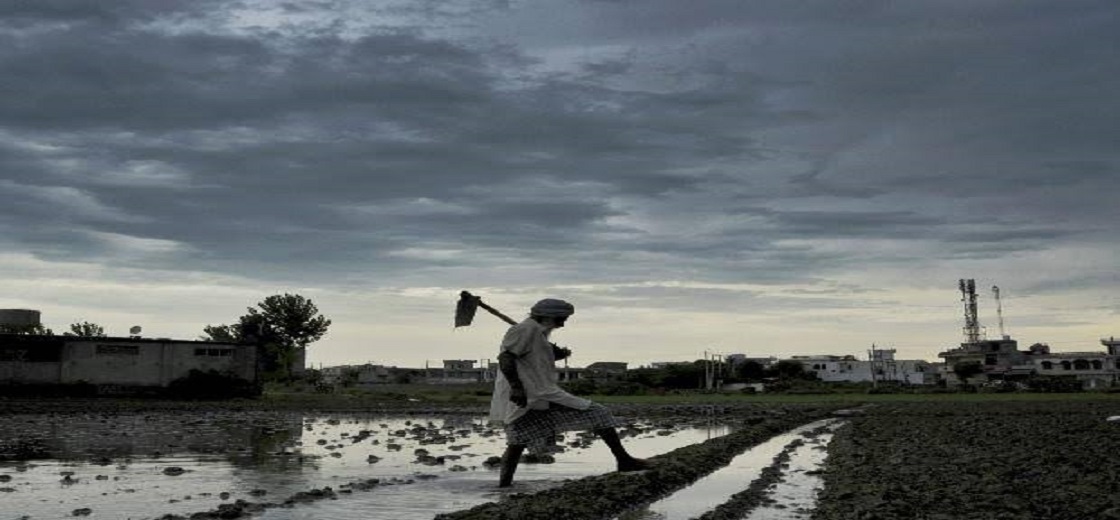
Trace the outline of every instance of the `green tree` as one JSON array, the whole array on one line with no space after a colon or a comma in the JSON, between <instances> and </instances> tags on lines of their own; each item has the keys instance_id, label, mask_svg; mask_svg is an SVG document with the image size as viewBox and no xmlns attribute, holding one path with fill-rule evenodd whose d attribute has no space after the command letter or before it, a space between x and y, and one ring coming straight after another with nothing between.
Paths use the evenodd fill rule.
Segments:
<instances>
[{"instance_id":1,"label":"green tree","mask_svg":"<svg viewBox=\"0 0 1120 520\"><path fill-rule=\"evenodd\" d=\"M42 324L37 324L33 325L0 325L0 333L31 335L36 335L53 336L54 334L52 330L43 326Z\"/></svg>"},{"instance_id":2,"label":"green tree","mask_svg":"<svg viewBox=\"0 0 1120 520\"><path fill-rule=\"evenodd\" d=\"M969 378L981 374L983 371L983 365L978 361L963 361L954 364L952 368L953 372L959 379L961 383L966 383Z\"/></svg>"},{"instance_id":3,"label":"green tree","mask_svg":"<svg viewBox=\"0 0 1120 520\"><path fill-rule=\"evenodd\" d=\"M252 343L257 345L262 370L267 373L281 373L290 380L293 376L295 364L309 345L323 337L331 324L331 320L321 315L316 305L309 299L297 294L285 294L268 296L255 307L247 308L248 314L241 316L236 325L206 325L203 340L240 343Z\"/></svg>"},{"instance_id":4,"label":"green tree","mask_svg":"<svg viewBox=\"0 0 1120 520\"><path fill-rule=\"evenodd\" d=\"M259 309L248 308L249 316L260 316L266 326L270 328L285 345L300 349L304 349L311 343L320 339L327 331L332 321L319 314L318 307L310 300L298 294L286 294L270 296L258 304Z\"/></svg>"},{"instance_id":5,"label":"green tree","mask_svg":"<svg viewBox=\"0 0 1120 520\"><path fill-rule=\"evenodd\" d=\"M806 370L804 365L800 362L792 360L779 360L769 371L772 377L776 377L780 380L809 379L816 379L815 374L811 373Z\"/></svg>"},{"instance_id":6,"label":"green tree","mask_svg":"<svg viewBox=\"0 0 1120 520\"><path fill-rule=\"evenodd\" d=\"M204 327L204 335L200 339L204 341L230 343L241 343L240 331L235 325L222 325L208 325Z\"/></svg>"},{"instance_id":7,"label":"green tree","mask_svg":"<svg viewBox=\"0 0 1120 520\"><path fill-rule=\"evenodd\" d=\"M760 362L749 360L738 364L735 368L736 375L745 382L754 382L761 381L765 376L765 368Z\"/></svg>"},{"instance_id":8,"label":"green tree","mask_svg":"<svg viewBox=\"0 0 1120 520\"><path fill-rule=\"evenodd\" d=\"M79 323L74 323L70 325L70 332L64 333L67 336L92 337L107 337L103 327L97 324L86 321L83 321Z\"/></svg>"}]
</instances>

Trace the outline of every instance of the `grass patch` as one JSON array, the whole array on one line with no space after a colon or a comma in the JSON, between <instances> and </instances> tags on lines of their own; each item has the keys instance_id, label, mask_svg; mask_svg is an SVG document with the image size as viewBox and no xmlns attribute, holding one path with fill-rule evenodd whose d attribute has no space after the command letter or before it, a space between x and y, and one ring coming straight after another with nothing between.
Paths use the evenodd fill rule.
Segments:
<instances>
[{"instance_id":1,"label":"grass patch","mask_svg":"<svg viewBox=\"0 0 1120 520\"><path fill-rule=\"evenodd\" d=\"M604 403L633 404L730 404L749 403L772 404L833 403L849 403L854 404L869 403L920 402L1009 402L1018 401L1041 402L1100 401L1120 401L1120 393L1024 393L960 393L918 394L863 394L849 393L800 395L802 394L707 394L703 393L683 394L622 396L614 395L596 395L587 397L594 401Z\"/></svg>"},{"instance_id":2,"label":"grass patch","mask_svg":"<svg viewBox=\"0 0 1120 520\"><path fill-rule=\"evenodd\" d=\"M1003 393L907 393L873 394L862 392L805 394L769 393L753 394L731 393L678 392L659 395L590 395L585 397L593 401L605 404L668 405L708 404L713 405L764 404L812 404L816 403L854 405L865 403L951 402L1057 402L1112 401L1120 400L1120 393L1089 392L1069 393L1037 393L1025 392ZM330 393L317 393L296 390L277 385L267 387L261 399L267 402L288 403L357 403L402 402L480 406L489 406L492 383L456 385L397 384L338 389Z\"/></svg>"}]
</instances>

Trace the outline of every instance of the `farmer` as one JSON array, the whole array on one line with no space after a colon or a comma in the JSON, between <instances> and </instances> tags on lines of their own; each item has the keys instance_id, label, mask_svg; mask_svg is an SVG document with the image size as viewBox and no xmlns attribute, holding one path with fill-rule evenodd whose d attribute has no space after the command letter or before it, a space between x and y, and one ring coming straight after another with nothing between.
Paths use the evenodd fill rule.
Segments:
<instances>
[{"instance_id":1,"label":"farmer","mask_svg":"<svg viewBox=\"0 0 1120 520\"><path fill-rule=\"evenodd\" d=\"M572 430L592 430L603 439L616 459L618 471L636 471L650 468L650 462L633 457L625 450L615 428L620 424L605 407L562 390L557 384L558 376L554 361L570 356L570 350L556 346L548 340L553 329L561 328L574 312L574 306L560 299L543 299L531 307L529 317L508 329L502 341L498 358L500 372L497 376L491 404L490 420L505 425L508 446L502 458L499 487L509 487L522 454L527 446L535 452L546 452L553 447L557 433Z\"/></svg>"}]
</instances>

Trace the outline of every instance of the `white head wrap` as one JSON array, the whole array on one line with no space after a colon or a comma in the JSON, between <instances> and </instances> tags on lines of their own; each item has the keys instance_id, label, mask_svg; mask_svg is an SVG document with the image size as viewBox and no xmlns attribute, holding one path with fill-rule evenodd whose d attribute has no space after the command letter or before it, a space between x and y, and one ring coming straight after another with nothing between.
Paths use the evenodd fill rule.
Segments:
<instances>
[{"instance_id":1,"label":"white head wrap","mask_svg":"<svg viewBox=\"0 0 1120 520\"><path fill-rule=\"evenodd\" d=\"M574 314L574 306L566 301L558 299L547 298L541 300L534 304L530 310L531 315L547 317L566 317Z\"/></svg>"}]
</instances>

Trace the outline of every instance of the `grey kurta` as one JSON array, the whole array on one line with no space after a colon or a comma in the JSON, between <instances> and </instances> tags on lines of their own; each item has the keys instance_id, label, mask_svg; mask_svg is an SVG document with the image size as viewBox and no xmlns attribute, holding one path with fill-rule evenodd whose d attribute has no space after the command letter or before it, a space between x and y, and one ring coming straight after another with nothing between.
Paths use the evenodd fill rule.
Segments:
<instances>
[{"instance_id":1,"label":"grey kurta","mask_svg":"<svg viewBox=\"0 0 1120 520\"><path fill-rule=\"evenodd\" d=\"M515 356L518 375L526 391L527 403L526 407L519 407L510 400L511 386L500 371L496 378L490 411L490 421L507 426L531 410L547 410L552 403L579 410L586 410L592 405L591 401L577 397L565 391L558 386L558 373L555 367L555 356L545 328L531 318L528 318L518 324L509 328L501 342L501 352L509 352Z\"/></svg>"}]
</instances>

